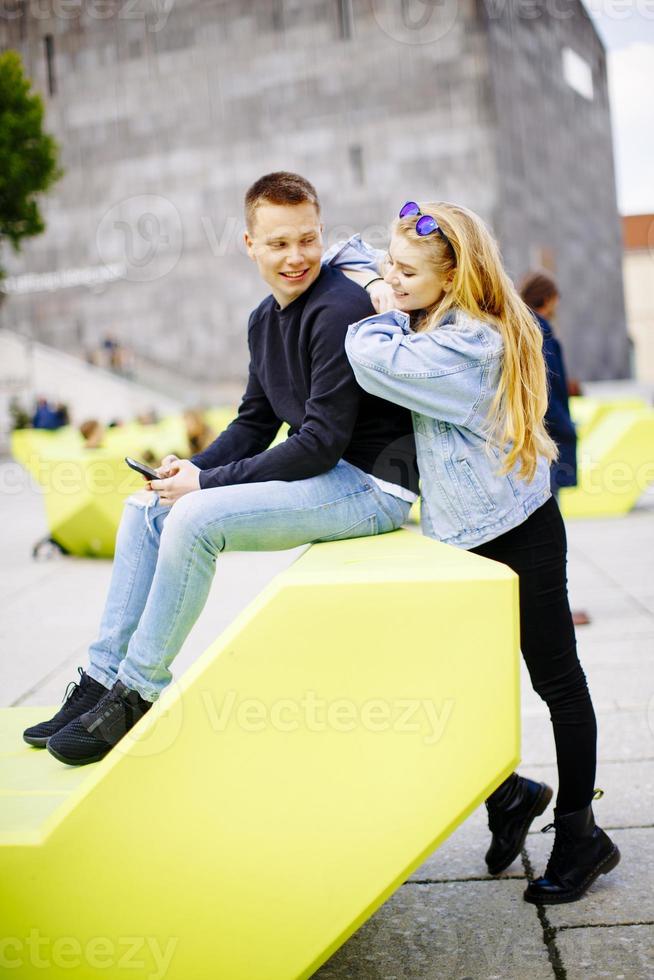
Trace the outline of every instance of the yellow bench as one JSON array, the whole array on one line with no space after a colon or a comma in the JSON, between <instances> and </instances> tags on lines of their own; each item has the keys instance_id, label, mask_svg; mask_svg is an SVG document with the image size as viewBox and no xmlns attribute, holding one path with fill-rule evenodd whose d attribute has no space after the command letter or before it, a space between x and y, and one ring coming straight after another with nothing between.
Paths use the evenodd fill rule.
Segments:
<instances>
[{"instance_id":1,"label":"yellow bench","mask_svg":"<svg viewBox=\"0 0 654 980\"><path fill-rule=\"evenodd\" d=\"M122 458L126 455L139 456L148 448L160 459L171 451L184 456L189 448L182 418L173 417L152 425L144 425L134 422L119 426L106 428L101 449L111 455ZM72 454L83 451L85 447L83 438L77 429L70 425L53 431L33 429L15 430L11 435L11 451L13 458L27 469L40 484L44 482L42 471L44 458L51 460L58 457L63 459Z\"/></svg>"},{"instance_id":2,"label":"yellow bench","mask_svg":"<svg viewBox=\"0 0 654 980\"><path fill-rule=\"evenodd\" d=\"M76 453L45 455L40 458L39 471L50 538L68 553L83 557L109 558L113 556L117 531L126 497L143 488L144 479L125 464L124 459L103 449L91 450L80 449Z\"/></svg>"},{"instance_id":3,"label":"yellow bench","mask_svg":"<svg viewBox=\"0 0 654 980\"><path fill-rule=\"evenodd\" d=\"M20 741L23 727L49 715L50 707L0 710L0 883L6 964L22 967L21 977L42 977L32 958L35 941L49 979L90 976L101 963L112 977L132 959L130 976L187 980L288 980L308 977L361 925L515 766L519 757L518 579L504 566L403 530L382 536L313 546L261 593L101 763L75 770Z\"/></svg>"},{"instance_id":4,"label":"yellow bench","mask_svg":"<svg viewBox=\"0 0 654 980\"><path fill-rule=\"evenodd\" d=\"M171 451L184 456L188 448L187 437L182 416L170 416L153 425L143 425L135 422L106 430L102 449L85 449L78 431L69 426L53 432L30 429L13 432L11 447L14 458L26 467L42 488L50 539L69 553L79 556L109 558L113 556L115 540L125 498L143 487L143 478L127 467L124 461L126 454L140 459L146 448L153 452L158 462ZM228 424L234 414L230 409L212 410L212 423L217 431L219 423Z\"/></svg>"},{"instance_id":5,"label":"yellow bench","mask_svg":"<svg viewBox=\"0 0 654 980\"><path fill-rule=\"evenodd\" d=\"M608 399L589 396L574 396L569 399L570 412L577 431L578 440L582 440L608 415L614 411L625 411L646 408L645 400L638 398Z\"/></svg>"},{"instance_id":6,"label":"yellow bench","mask_svg":"<svg viewBox=\"0 0 654 980\"><path fill-rule=\"evenodd\" d=\"M83 439L77 429L71 426L66 426L57 430L23 429L12 431L10 439L10 449L13 459L20 463L39 483L39 465L42 455L54 452L65 452L76 451L83 447Z\"/></svg>"},{"instance_id":7,"label":"yellow bench","mask_svg":"<svg viewBox=\"0 0 654 980\"><path fill-rule=\"evenodd\" d=\"M629 511L650 483L654 482L654 410L646 408L622 411L613 410L602 419L583 440L578 449L578 487L561 489L560 498L561 509L565 517L596 517L619 516Z\"/></svg>"}]
</instances>

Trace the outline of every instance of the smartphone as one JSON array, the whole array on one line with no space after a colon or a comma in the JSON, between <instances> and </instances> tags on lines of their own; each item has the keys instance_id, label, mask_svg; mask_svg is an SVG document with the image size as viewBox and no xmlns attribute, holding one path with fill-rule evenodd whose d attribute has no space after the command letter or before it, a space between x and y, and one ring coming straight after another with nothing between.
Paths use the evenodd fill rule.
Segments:
<instances>
[{"instance_id":1,"label":"smartphone","mask_svg":"<svg viewBox=\"0 0 654 980\"><path fill-rule=\"evenodd\" d=\"M148 480L158 480L160 478L156 471L145 464L137 461L129 457L125 457L125 461L129 467L133 469Z\"/></svg>"}]
</instances>

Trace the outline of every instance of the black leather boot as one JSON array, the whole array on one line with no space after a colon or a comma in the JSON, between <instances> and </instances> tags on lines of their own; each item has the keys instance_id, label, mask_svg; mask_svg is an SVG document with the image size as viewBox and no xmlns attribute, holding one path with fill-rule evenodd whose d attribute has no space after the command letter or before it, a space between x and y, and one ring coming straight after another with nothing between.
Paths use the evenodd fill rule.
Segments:
<instances>
[{"instance_id":1,"label":"black leather boot","mask_svg":"<svg viewBox=\"0 0 654 980\"><path fill-rule=\"evenodd\" d=\"M524 894L525 900L532 903L547 904L556 904L576 901L582 897L596 878L611 871L620 862L620 852L605 832L596 826L591 805L569 814L559 815L555 812L555 823L543 828L543 832L555 828L555 839L552 852L544 876L530 883Z\"/></svg>"},{"instance_id":2,"label":"black leather boot","mask_svg":"<svg viewBox=\"0 0 654 980\"><path fill-rule=\"evenodd\" d=\"M485 801L488 812L488 825L493 837L485 858L490 874L496 875L510 866L520 853L530 826L533 820L544 812L552 797L552 789L544 783L538 783L514 773Z\"/></svg>"}]
</instances>

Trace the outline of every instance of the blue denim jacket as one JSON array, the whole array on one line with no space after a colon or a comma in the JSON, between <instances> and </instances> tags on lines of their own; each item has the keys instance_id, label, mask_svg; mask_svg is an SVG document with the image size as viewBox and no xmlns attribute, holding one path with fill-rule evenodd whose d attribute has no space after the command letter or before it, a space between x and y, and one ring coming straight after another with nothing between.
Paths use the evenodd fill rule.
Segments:
<instances>
[{"instance_id":1,"label":"blue denim jacket","mask_svg":"<svg viewBox=\"0 0 654 980\"><path fill-rule=\"evenodd\" d=\"M422 493L421 522L424 534L464 549L478 546L520 524L551 496L548 460L539 458L535 476L529 484L517 475L518 466L504 476L499 471L503 450L493 445L487 453L485 432L489 410L499 382L504 348L500 333L488 322L471 318L460 311L450 315L435 330L416 334L411 331L408 314L395 310L367 318L349 327L345 348L357 380L366 391L409 408L413 416ZM327 259L337 266L368 268L374 276L378 255L357 237L327 252Z\"/></svg>"}]
</instances>

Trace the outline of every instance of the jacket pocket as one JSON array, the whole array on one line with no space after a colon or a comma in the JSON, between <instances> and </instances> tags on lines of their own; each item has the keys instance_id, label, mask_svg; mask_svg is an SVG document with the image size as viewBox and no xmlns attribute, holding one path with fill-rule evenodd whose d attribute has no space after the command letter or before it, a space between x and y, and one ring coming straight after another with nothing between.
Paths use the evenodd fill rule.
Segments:
<instances>
[{"instance_id":1,"label":"jacket pocket","mask_svg":"<svg viewBox=\"0 0 654 980\"><path fill-rule=\"evenodd\" d=\"M457 461L459 466L467 484L477 500L479 505L485 513L491 512L494 508L494 504L490 496L481 482L475 473L467 458L463 458Z\"/></svg>"}]
</instances>

